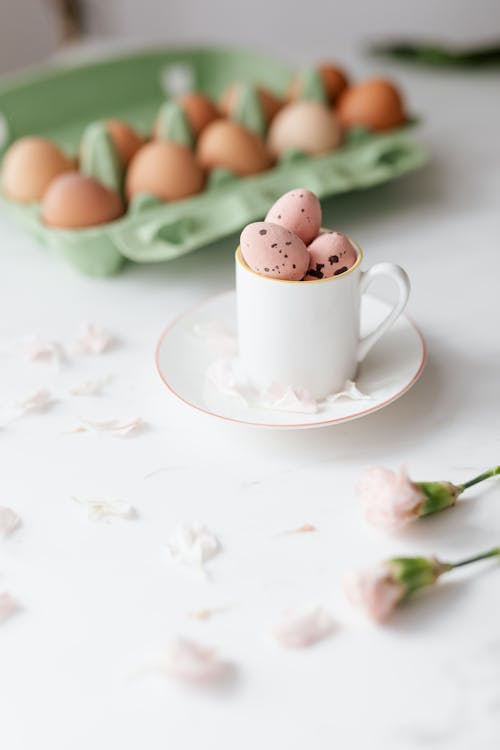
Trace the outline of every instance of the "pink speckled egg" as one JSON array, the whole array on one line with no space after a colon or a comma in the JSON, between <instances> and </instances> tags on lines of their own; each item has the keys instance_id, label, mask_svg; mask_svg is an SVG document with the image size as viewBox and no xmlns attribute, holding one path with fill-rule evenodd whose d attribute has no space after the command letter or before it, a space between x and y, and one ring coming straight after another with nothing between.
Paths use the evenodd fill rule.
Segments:
<instances>
[{"instance_id":1,"label":"pink speckled egg","mask_svg":"<svg viewBox=\"0 0 500 750\"><path fill-rule=\"evenodd\" d=\"M310 281L340 275L349 269L356 261L357 257L357 253L354 247L348 238L340 232L332 231L322 232L308 247L310 256L310 260L305 280Z\"/></svg>"},{"instance_id":2,"label":"pink speckled egg","mask_svg":"<svg viewBox=\"0 0 500 750\"><path fill-rule=\"evenodd\" d=\"M316 195L310 191L302 188L297 188L286 193L276 201L266 215L265 221L280 225L288 229L298 236L307 245L318 235L321 225L322 215L320 203Z\"/></svg>"},{"instance_id":3,"label":"pink speckled egg","mask_svg":"<svg viewBox=\"0 0 500 750\"><path fill-rule=\"evenodd\" d=\"M246 226L241 234L240 245L242 256L250 268L261 275L278 279L298 281L302 279L309 266L309 253L303 241L291 231L282 226L267 222L255 222Z\"/></svg>"}]
</instances>

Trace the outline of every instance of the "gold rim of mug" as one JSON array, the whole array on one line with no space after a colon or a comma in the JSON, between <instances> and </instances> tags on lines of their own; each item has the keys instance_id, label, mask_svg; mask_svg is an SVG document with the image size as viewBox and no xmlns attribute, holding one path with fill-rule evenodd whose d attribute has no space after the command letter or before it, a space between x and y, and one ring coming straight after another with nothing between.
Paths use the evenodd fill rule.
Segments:
<instances>
[{"instance_id":1,"label":"gold rim of mug","mask_svg":"<svg viewBox=\"0 0 500 750\"><path fill-rule=\"evenodd\" d=\"M348 270L341 274L321 279L312 279L305 282L302 280L296 280L281 279L263 275L258 273L248 266L242 255L240 245L238 245L235 254L236 260L245 270L259 278L272 282L284 284L324 283L340 280L352 272L359 267L363 259L363 252L361 248L356 242L346 235L350 242L355 248L357 252L357 261ZM332 231L330 230L324 230L322 227L322 231Z\"/></svg>"}]
</instances>

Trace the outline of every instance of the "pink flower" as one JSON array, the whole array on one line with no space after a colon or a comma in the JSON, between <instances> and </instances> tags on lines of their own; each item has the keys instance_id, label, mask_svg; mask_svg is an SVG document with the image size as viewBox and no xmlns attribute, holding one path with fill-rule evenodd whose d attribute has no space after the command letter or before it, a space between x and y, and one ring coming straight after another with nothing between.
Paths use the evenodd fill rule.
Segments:
<instances>
[{"instance_id":1,"label":"pink flower","mask_svg":"<svg viewBox=\"0 0 500 750\"><path fill-rule=\"evenodd\" d=\"M366 570L353 573L344 580L344 587L347 598L355 606L360 608L372 619L378 622L386 620L406 593L406 588L402 582L395 579L393 569L390 563L384 562Z\"/></svg>"},{"instance_id":2,"label":"pink flower","mask_svg":"<svg viewBox=\"0 0 500 750\"><path fill-rule=\"evenodd\" d=\"M426 500L426 496L420 487L410 480L405 469L401 468L398 473L382 467L375 467L369 469L365 472L358 485L358 492L366 520L376 526L387 529L398 529L415 520L421 515L421 511Z\"/></svg>"}]
</instances>

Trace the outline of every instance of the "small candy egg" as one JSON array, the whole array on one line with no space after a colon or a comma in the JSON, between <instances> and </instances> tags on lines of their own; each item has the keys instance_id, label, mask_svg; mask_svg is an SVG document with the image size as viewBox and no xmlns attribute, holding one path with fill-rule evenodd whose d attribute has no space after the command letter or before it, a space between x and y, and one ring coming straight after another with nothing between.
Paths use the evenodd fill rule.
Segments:
<instances>
[{"instance_id":1,"label":"small candy egg","mask_svg":"<svg viewBox=\"0 0 500 750\"><path fill-rule=\"evenodd\" d=\"M340 275L349 269L356 261L357 257L357 253L354 247L348 238L341 233L333 231L322 232L308 247L310 258L308 269L304 281L310 281Z\"/></svg>"},{"instance_id":2,"label":"small candy egg","mask_svg":"<svg viewBox=\"0 0 500 750\"><path fill-rule=\"evenodd\" d=\"M71 172L59 176L53 180L44 195L42 205L42 219L44 223L52 227L67 228L79 228L93 226L110 222L120 217L124 212L124 207L118 195L93 178L81 174L77 172Z\"/></svg>"},{"instance_id":3,"label":"small candy egg","mask_svg":"<svg viewBox=\"0 0 500 750\"><path fill-rule=\"evenodd\" d=\"M348 129L358 126L377 131L381 131L393 128L403 124L406 119L402 97L397 88L391 82L381 79L371 79L346 89L340 97L337 108L337 115L343 128Z\"/></svg>"},{"instance_id":4,"label":"small candy egg","mask_svg":"<svg viewBox=\"0 0 500 750\"><path fill-rule=\"evenodd\" d=\"M166 201L175 201L198 193L203 189L204 181L204 174L191 150L185 146L171 141L157 140L144 145L136 154L130 164L126 178L126 193L129 199L140 193L148 193Z\"/></svg>"},{"instance_id":5,"label":"small candy egg","mask_svg":"<svg viewBox=\"0 0 500 750\"><path fill-rule=\"evenodd\" d=\"M119 154L124 165L128 165L134 155L144 143L144 138L142 137L126 123L120 120L112 119L107 119L105 123L106 128Z\"/></svg>"},{"instance_id":6,"label":"small candy egg","mask_svg":"<svg viewBox=\"0 0 500 750\"><path fill-rule=\"evenodd\" d=\"M206 169L224 168L239 176L244 176L259 173L271 167L272 163L272 158L263 140L256 134L246 129L236 122L220 119L207 126L200 136L197 146L197 157L200 164Z\"/></svg>"},{"instance_id":7,"label":"small candy egg","mask_svg":"<svg viewBox=\"0 0 500 750\"><path fill-rule=\"evenodd\" d=\"M315 194L303 188L297 188L286 193L275 202L265 217L265 221L280 225L288 229L298 236L307 246L320 232L322 214L320 202Z\"/></svg>"},{"instance_id":8,"label":"small candy egg","mask_svg":"<svg viewBox=\"0 0 500 750\"><path fill-rule=\"evenodd\" d=\"M177 98L177 101L185 113L190 126L195 137L198 137L202 130L209 124L220 116L215 104L204 94L197 92L190 92Z\"/></svg>"},{"instance_id":9,"label":"small candy egg","mask_svg":"<svg viewBox=\"0 0 500 750\"><path fill-rule=\"evenodd\" d=\"M302 240L290 231L281 226L267 222L255 222L246 226L241 234L240 241L240 248L244 259L250 268L260 275L278 279L298 281L302 279L309 266L309 252Z\"/></svg>"},{"instance_id":10,"label":"small candy egg","mask_svg":"<svg viewBox=\"0 0 500 750\"><path fill-rule=\"evenodd\" d=\"M15 201L26 203L39 201L52 180L60 174L74 170L74 166L70 159L53 143L40 137L31 136L21 138L11 145L4 157L2 171L2 189L6 197Z\"/></svg>"},{"instance_id":11,"label":"small candy egg","mask_svg":"<svg viewBox=\"0 0 500 750\"><path fill-rule=\"evenodd\" d=\"M280 99L268 89L261 86L255 86L262 110L267 126L281 108L282 104ZM240 96L245 84L237 82L227 87L219 101L219 109L225 117L231 117L237 108Z\"/></svg>"},{"instance_id":12,"label":"small candy egg","mask_svg":"<svg viewBox=\"0 0 500 750\"><path fill-rule=\"evenodd\" d=\"M268 145L270 150L275 156L280 157L292 148L312 155L325 153L334 149L341 143L341 130L335 116L328 106L316 101L303 100L290 103L278 113L271 124L268 136Z\"/></svg>"}]
</instances>

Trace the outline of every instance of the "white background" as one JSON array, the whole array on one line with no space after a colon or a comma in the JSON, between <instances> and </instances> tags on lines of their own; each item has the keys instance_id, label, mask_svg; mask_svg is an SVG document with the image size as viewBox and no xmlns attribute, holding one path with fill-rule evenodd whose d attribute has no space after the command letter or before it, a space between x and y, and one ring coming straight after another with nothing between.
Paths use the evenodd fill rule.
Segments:
<instances>
[{"instance_id":1,"label":"white background","mask_svg":"<svg viewBox=\"0 0 500 750\"><path fill-rule=\"evenodd\" d=\"M497 143L500 124L497 73L443 73L377 66L397 77L407 91L411 110L425 119L417 134L433 155L429 167L396 183L325 203L325 223L355 237L365 248L367 264L389 259L406 267L414 284L409 313L422 328L429 344L429 362L420 382L401 401L361 421L324 430L292 433L254 431L210 420L178 403L164 390L153 368L154 345L164 326L187 306L233 284L233 239L162 266L130 266L116 279L92 280L77 275L2 218L0 225L0 397L4 407L43 383L59 398L52 410L11 423L0 435L0 500L22 514L23 528L0 546L0 585L18 598L24 611L0 627L0 743L5 750L124 750L284 748L417 750L428 748L493 750L498 747L500 724L498 564L488 562L458 573L404 607L386 627L375 627L357 618L344 601L339 582L344 571L395 554L436 554L453 559L500 543L500 485L495 481L469 492L457 508L392 538L367 528L360 519L354 487L364 465L406 463L414 478L462 480L500 459L499 406L499 160ZM177 634L214 646L237 666L237 680L224 691L189 690L150 669ZM122 344L100 358L75 358L60 371L27 361L21 340L31 333L69 343L85 319L104 325L119 336ZM225 551L209 565L213 581L206 583L170 563L164 545L178 522L203 521L219 535ZM306 651L286 652L273 641L271 629L285 607L304 607L312 602L327 606L339 625L330 639ZM101 418L142 416L150 426L144 433L124 440L89 434L68 434L80 416ZM135 504L139 519L94 525L71 497L118 497ZM66 390L92 375L115 375L104 396L92 399L69 398ZM203 623L187 617L193 609L229 605L228 610ZM280 532L310 522L318 527L316 534L281 536ZM359 74L375 66L338 48Z\"/></svg>"}]
</instances>

